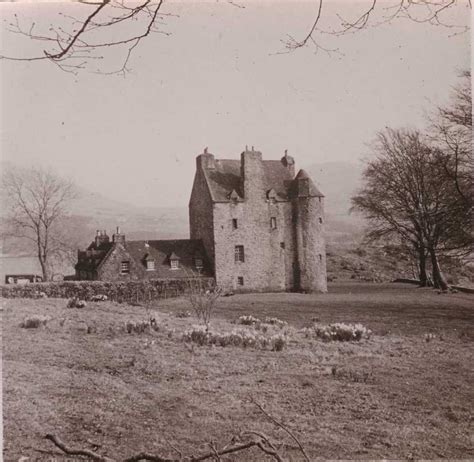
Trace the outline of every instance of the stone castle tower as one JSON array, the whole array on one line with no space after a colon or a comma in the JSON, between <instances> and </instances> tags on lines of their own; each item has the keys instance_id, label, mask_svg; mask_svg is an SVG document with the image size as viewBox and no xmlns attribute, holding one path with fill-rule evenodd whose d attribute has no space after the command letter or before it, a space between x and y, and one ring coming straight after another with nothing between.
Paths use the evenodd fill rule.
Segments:
<instances>
[{"instance_id":1,"label":"stone castle tower","mask_svg":"<svg viewBox=\"0 0 474 462\"><path fill-rule=\"evenodd\" d=\"M287 154L280 160L263 160L261 152L255 151L253 147L242 152L240 160L217 159L206 150L196 158L196 172L189 206L190 228L190 239L201 239L213 269L217 284L227 290L248 291L283 291L326 292L326 257L323 233L324 219L324 197L303 169L295 176L295 160Z\"/></svg>"}]
</instances>

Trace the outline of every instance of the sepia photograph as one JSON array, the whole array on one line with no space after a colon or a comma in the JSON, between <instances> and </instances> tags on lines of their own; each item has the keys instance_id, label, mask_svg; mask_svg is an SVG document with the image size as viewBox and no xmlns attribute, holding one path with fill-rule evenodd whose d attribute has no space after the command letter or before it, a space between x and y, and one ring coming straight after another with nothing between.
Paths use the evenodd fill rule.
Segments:
<instances>
[{"instance_id":1,"label":"sepia photograph","mask_svg":"<svg viewBox=\"0 0 474 462\"><path fill-rule=\"evenodd\" d=\"M66 461L119 462L356 461L474 461L474 176L471 80L472 0L0 0L1 161L0 188L0 260L2 459L7 462Z\"/></svg>"}]
</instances>

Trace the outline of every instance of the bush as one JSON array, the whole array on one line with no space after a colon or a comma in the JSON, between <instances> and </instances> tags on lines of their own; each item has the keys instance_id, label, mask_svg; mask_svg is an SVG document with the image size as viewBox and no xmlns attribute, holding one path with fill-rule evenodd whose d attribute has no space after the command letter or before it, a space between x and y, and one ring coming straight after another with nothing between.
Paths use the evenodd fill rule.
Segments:
<instances>
[{"instance_id":1,"label":"bush","mask_svg":"<svg viewBox=\"0 0 474 462\"><path fill-rule=\"evenodd\" d=\"M247 325L251 326L262 323L261 322L261 320L251 315L243 315L238 318L237 323L243 325Z\"/></svg>"},{"instance_id":2,"label":"bush","mask_svg":"<svg viewBox=\"0 0 474 462\"><path fill-rule=\"evenodd\" d=\"M287 322L275 317L266 317L263 322L266 324L268 324L276 326L280 328L281 329L289 324Z\"/></svg>"},{"instance_id":3,"label":"bush","mask_svg":"<svg viewBox=\"0 0 474 462\"><path fill-rule=\"evenodd\" d=\"M37 328L42 326L46 326L47 322L51 319L49 317L40 315L34 315L36 316L31 316L24 319L20 325L20 327L25 328Z\"/></svg>"},{"instance_id":4,"label":"bush","mask_svg":"<svg viewBox=\"0 0 474 462\"><path fill-rule=\"evenodd\" d=\"M286 345L287 341L286 337L280 334L276 334L278 335L274 335L271 339L272 349L274 351L282 351Z\"/></svg>"},{"instance_id":5,"label":"bush","mask_svg":"<svg viewBox=\"0 0 474 462\"><path fill-rule=\"evenodd\" d=\"M212 345L224 347L229 346L248 348L260 348L264 349L270 345L274 351L281 351L287 345L286 338L281 335L274 336L270 339L260 334L244 329L235 329L230 332L221 333L210 331L203 326L194 326L183 333L183 341L196 343L201 346Z\"/></svg>"},{"instance_id":6,"label":"bush","mask_svg":"<svg viewBox=\"0 0 474 462\"><path fill-rule=\"evenodd\" d=\"M134 333L141 334L146 332L149 333L153 331L158 331L159 329L158 323L157 323L155 318L152 317L147 320L141 321L128 321L125 326L126 330L129 334Z\"/></svg>"},{"instance_id":7,"label":"bush","mask_svg":"<svg viewBox=\"0 0 474 462\"><path fill-rule=\"evenodd\" d=\"M110 300L118 302L146 302L157 299L181 296L189 291L189 279L164 279L137 281L119 282L91 281L67 281L24 284L8 284L0 286L0 295L4 298L39 298L38 293L45 293L40 297L63 298L76 298L88 301L98 295L106 296ZM208 289L213 287L214 278L199 278L202 287Z\"/></svg>"},{"instance_id":8,"label":"bush","mask_svg":"<svg viewBox=\"0 0 474 462\"><path fill-rule=\"evenodd\" d=\"M75 297L71 299L70 299L67 304L67 308L83 308L88 305L87 304L84 300L80 300Z\"/></svg>"},{"instance_id":9,"label":"bush","mask_svg":"<svg viewBox=\"0 0 474 462\"><path fill-rule=\"evenodd\" d=\"M96 302L105 301L109 300L108 299L107 295L103 294L96 294L98 295L94 295L91 297L91 301Z\"/></svg>"},{"instance_id":10,"label":"bush","mask_svg":"<svg viewBox=\"0 0 474 462\"><path fill-rule=\"evenodd\" d=\"M202 322L207 327L209 326L210 320L216 305L218 299L222 294L222 290L218 287L209 287L209 286L204 279L198 277L194 277L187 280L187 297L198 320Z\"/></svg>"},{"instance_id":11,"label":"bush","mask_svg":"<svg viewBox=\"0 0 474 462\"><path fill-rule=\"evenodd\" d=\"M337 323L328 325L318 324L314 324L311 328L307 329L307 334L313 335L325 341L359 341L363 338L370 338L371 331L361 324L354 324Z\"/></svg>"}]
</instances>

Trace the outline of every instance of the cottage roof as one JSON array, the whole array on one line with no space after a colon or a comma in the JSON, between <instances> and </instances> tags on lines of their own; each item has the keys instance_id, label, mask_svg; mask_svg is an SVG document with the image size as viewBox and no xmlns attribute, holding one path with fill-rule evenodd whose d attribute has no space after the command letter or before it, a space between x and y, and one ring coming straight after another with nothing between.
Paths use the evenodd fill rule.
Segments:
<instances>
[{"instance_id":1,"label":"cottage roof","mask_svg":"<svg viewBox=\"0 0 474 462\"><path fill-rule=\"evenodd\" d=\"M205 174L212 198L214 202L228 202L233 190L243 199L243 193L242 189L243 183L241 177L241 160L227 159L215 159L215 168L211 169L204 169ZM264 176L263 181L265 194L269 189L274 189L277 195L276 199L287 200L290 185L292 178L290 170L283 165L281 161L277 160L263 160L262 165Z\"/></svg>"},{"instance_id":2,"label":"cottage roof","mask_svg":"<svg viewBox=\"0 0 474 462\"><path fill-rule=\"evenodd\" d=\"M147 272L147 277L155 279L166 278L170 278L189 277L196 271L195 262L196 257L202 259L205 251L201 240L144 240L126 241L120 244L137 265L141 265L146 270L146 261L155 260L155 270ZM116 244L111 243L110 251L97 252L97 256L87 259L84 252L84 257L80 259L76 266L76 270L96 270L106 259L108 255ZM175 259L179 259L179 268L170 273L170 258ZM207 262L204 258L204 268L201 274L208 275L213 275Z\"/></svg>"}]
</instances>

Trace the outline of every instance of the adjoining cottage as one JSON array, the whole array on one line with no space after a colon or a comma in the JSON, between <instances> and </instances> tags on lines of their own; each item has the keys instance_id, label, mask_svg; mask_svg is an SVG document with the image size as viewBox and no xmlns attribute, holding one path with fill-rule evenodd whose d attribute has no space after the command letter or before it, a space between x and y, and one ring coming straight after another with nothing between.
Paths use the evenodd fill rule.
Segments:
<instances>
[{"instance_id":1,"label":"adjoining cottage","mask_svg":"<svg viewBox=\"0 0 474 462\"><path fill-rule=\"evenodd\" d=\"M105 232L98 231L95 240L86 251L79 251L76 275L78 279L121 280L184 278L197 274L214 277L217 285L225 290L242 291L286 291L323 292L327 290L325 245L323 233L324 221L324 197L303 169L295 175L295 161L286 151L281 160L262 160L262 153L251 148L242 152L240 159L217 159L206 150L196 158L196 171L189 206L190 240L127 241L118 229L111 241Z\"/></svg>"},{"instance_id":2,"label":"adjoining cottage","mask_svg":"<svg viewBox=\"0 0 474 462\"><path fill-rule=\"evenodd\" d=\"M78 262L75 267L76 271L76 279L85 280L122 281L150 279L160 279L183 278L202 276L213 276L201 240L140 240L128 241L118 227L111 240L105 231L97 231L95 239L85 251L78 251Z\"/></svg>"}]
</instances>

